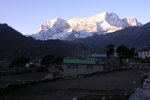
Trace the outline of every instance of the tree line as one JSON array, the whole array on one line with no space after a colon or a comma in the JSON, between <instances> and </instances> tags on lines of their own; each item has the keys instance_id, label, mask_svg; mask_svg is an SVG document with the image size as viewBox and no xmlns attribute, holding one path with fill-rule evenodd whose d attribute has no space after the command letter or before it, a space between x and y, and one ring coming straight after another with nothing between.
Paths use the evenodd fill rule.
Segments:
<instances>
[{"instance_id":1,"label":"tree line","mask_svg":"<svg viewBox=\"0 0 150 100\"><path fill-rule=\"evenodd\" d=\"M129 48L123 45L121 45L116 48L113 44L108 44L110 45L106 46L105 51L108 58L114 56L118 56L120 58L134 58L135 54L135 48Z\"/></svg>"},{"instance_id":2,"label":"tree line","mask_svg":"<svg viewBox=\"0 0 150 100\"><path fill-rule=\"evenodd\" d=\"M48 67L53 64L61 64L63 61L63 57L57 57L50 54L49 54L45 56L44 56L39 63L42 65L44 65ZM21 67L25 67L27 63L30 63L31 61L31 59L27 57L20 57L15 59L14 59L9 66L10 68L17 67L17 68Z\"/></svg>"}]
</instances>

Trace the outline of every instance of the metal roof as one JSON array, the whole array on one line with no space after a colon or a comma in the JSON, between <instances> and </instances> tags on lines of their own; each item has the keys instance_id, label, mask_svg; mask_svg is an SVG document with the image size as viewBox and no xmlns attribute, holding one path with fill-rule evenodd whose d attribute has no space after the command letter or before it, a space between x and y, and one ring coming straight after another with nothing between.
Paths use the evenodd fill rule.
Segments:
<instances>
[{"instance_id":1,"label":"metal roof","mask_svg":"<svg viewBox=\"0 0 150 100\"><path fill-rule=\"evenodd\" d=\"M103 58L107 57L106 54L92 54L91 57L94 58Z\"/></svg>"},{"instance_id":2,"label":"metal roof","mask_svg":"<svg viewBox=\"0 0 150 100\"><path fill-rule=\"evenodd\" d=\"M92 60L84 59L64 59L63 63L72 64L96 64L96 62Z\"/></svg>"}]
</instances>

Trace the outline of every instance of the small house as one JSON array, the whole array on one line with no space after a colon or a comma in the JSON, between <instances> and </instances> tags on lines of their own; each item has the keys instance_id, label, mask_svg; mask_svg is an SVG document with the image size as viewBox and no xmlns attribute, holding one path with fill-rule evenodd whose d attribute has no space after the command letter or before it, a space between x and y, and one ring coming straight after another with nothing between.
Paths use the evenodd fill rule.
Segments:
<instances>
[{"instance_id":1,"label":"small house","mask_svg":"<svg viewBox=\"0 0 150 100\"><path fill-rule=\"evenodd\" d=\"M138 57L143 59L148 58L150 58L150 46L148 46L144 48L140 50L139 49L138 56Z\"/></svg>"},{"instance_id":2,"label":"small house","mask_svg":"<svg viewBox=\"0 0 150 100\"><path fill-rule=\"evenodd\" d=\"M66 76L73 76L78 75L91 74L97 72L102 72L104 68L102 67L104 67L103 64L97 63L97 62L93 60L83 59L64 59L62 66L63 70L63 75Z\"/></svg>"},{"instance_id":3,"label":"small house","mask_svg":"<svg viewBox=\"0 0 150 100\"><path fill-rule=\"evenodd\" d=\"M108 58L107 57L105 53L100 53L102 54L91 54L89 57L89 58L98 62L99 63L106 63Z\"/></svg>"}]
</instances>

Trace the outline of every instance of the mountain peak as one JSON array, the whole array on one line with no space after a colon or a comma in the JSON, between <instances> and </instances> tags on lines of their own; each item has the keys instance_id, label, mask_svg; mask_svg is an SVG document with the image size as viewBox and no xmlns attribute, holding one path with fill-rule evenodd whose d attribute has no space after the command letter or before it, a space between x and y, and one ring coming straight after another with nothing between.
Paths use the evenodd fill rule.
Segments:
<instances>
[{"instance_id":1,"label":"mountain peak","mask_svg":"<svg viewBox=\"0 0 150 100\"><path fill-rule=\"evenodd\" d=\"M57 17L52 20L55 22L65 20L59 17Z\"/></svg>"},{"instance_id":2,"label":"mountain peak","mask_svg":"<svg viewBox=\"0 0 150 100\"><path fill-rule=\"evenodd\" d=\"M106 11L103 12L97 15L106 16L108 15L106 14L110 14Z\"/></svg>"},{"instance_id":3,"label":"mountain peak","mask_svg":"<svg viewBox=\"0 0 150 100\"><path fill-rule=\"evenodd\" d=\"M55 23L62 21L63 21L65 20L59 17L57 17L51 20L47 20L44 24L41 25L46 25L50 26Z\"/></svg>"},{"instance_id":4,"label":"mountain peak","mask_svg":"<svg viewBox=\"0 0 150 100\"><path fill-rule=\"evenodd\" d=\"M137 21L137 18L126 18L126 19L129 24L129 25L134 26L141 26L142 24Z\"/></svg>"},{"instance_id":5,"label":"mountain peak","mask_svg":"<svg viewBox=\"0 0 150 100\"><path fill-rule=\"evenodd\" d=\"M97 17L103 20L105 20L106 17L109 13L106 11L103 12L95 16L92 17Z\"/></svg>"},{"instance_id":6,"label":"mountain peak","mask_svg":"<svg viewBox=\"0 0 150 100\"><path fill-rule=\"evenodd\" d=\"M67 22L63 19L59 17L57 17L51 20L48 20L43 24L41 26L38 30L38 33L42 31L46 31L53 27L62 26L60 25Z\"/></svg>"},{"instance_id":7,"label":"mountain peak","mask_svg":"<svg viewBox=\"0 0 150 100\"><path fill-rule=\"evenodd\" d=\"M86 37L91 36L94 34L103 34L112 32L123 29L124 28L132 26L139 26L141 25L137 20L136 18L130 18L120 19L117 14L113 13L111 13L106 11L92 17L84 18L74 18L67 21L61 18L57 17L54 19L46 21L44 24L42 24L40 29L38 33L43 35L41 36L45 38L43 39L51 39L53 38L58 39L62 39L64 40L68 38L69 37L73 38L77 36L79 36L78 38ZM47 36L49 37L44 37ZM89 35L90 34L92 35ZM41 40L41 37L40 38Z\"/></svg>"}]
</instances>

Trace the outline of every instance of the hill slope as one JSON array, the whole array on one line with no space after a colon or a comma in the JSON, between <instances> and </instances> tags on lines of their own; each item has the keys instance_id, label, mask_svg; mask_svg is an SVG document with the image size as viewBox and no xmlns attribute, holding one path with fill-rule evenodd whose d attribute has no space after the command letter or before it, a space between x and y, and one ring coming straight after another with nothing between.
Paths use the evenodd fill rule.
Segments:
<instances>
[{"instance_id":1,"label":"hill slope","mask_svg":"<svg viewBox=\"0 0 150 100\"><path fill-rule=\"evenodd\" d=\"M38 58L43 56L47 54L52 54L58 56L68 56L73 55L76 49L77 50L85 49L82 45L73 43L71 42L62 41L58 40L53 40L45 41L35 40L32 38L23 36L22 34L10 27L6 24L0 24L0 59L4 59L6 58L10 59L14 59L14 58L22 56L33 57Z\"/></svg>"},{"instance_id":2,"label":"hill slope","mask_svg":"<svg viewBox=\"0 0 150 100\"><path fill-rule=\"evenodd\" d=\"M129 47L134 47L139 48L144 46L150 43L150 23L148 23L144 25L139 27L129 27L122 30L117 31L109 34L97 35L83 39L78 39L73 41L75 42L82 43L87 45L91 48L98 49L103 49L109 44L113 44L117 46L121 45L125 45Z\"/></svg>"}]
</instances>

